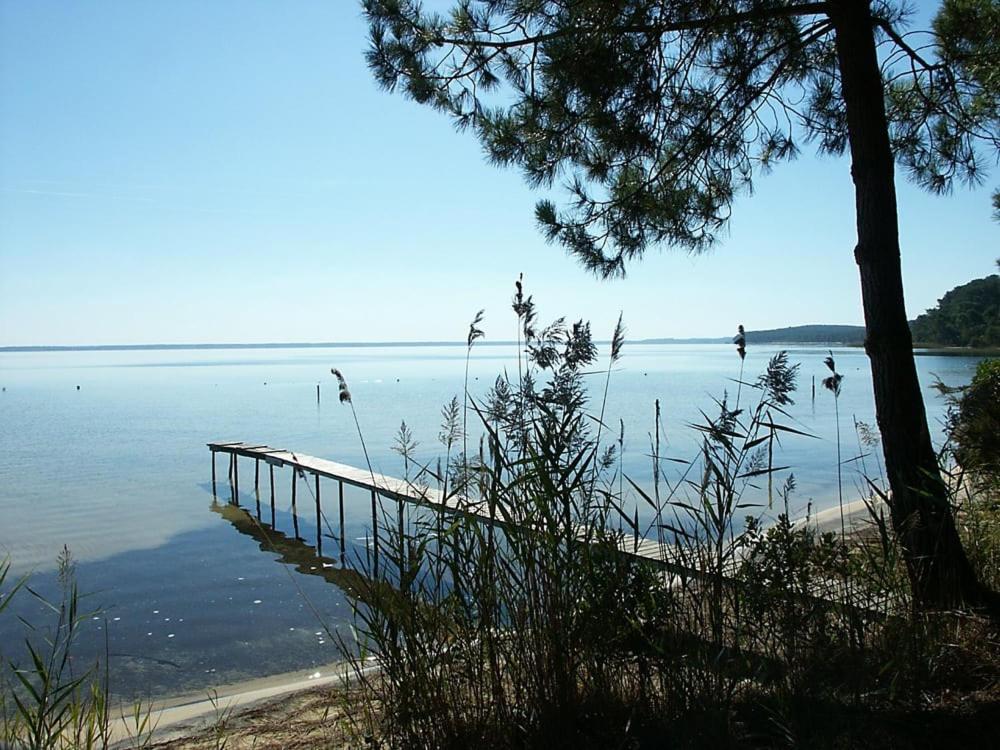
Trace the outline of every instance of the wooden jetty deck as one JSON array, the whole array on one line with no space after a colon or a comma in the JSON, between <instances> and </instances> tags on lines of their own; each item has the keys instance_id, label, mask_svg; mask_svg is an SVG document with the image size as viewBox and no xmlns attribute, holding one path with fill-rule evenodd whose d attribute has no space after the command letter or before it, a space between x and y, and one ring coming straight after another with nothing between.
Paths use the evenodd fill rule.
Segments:
<instances>
[{"instance_id":1,"label":"wooden jetty deck","mask_svg":"<svg viewBox=\"0 0 1000 750\"><path fill-rule=\"evenodd\" d=\"M313 456L260 444L240 442L211 442L207 444L212 456L212 492L216 494L216 453L229 455L229 480L232 491L231 502L239 505L239 457L252 459L254 463L254 494L260 519L260 467L263 462L268 470L271 525L273 529L275 514L275 468L292 467L291 504L294 539L299 539L297 492L300 475L308 482L313 479L314 489L311 493L315 504L316 554L323 559L323 528L326 517L322 507L320 478L337 481L338 536L327 523L328 537L339 541L341 563L346 559L344 488L348 486L366 491L370 499L372 558L377 571L379 558L379 534L380 498L422 506L446 515L464 515L483 523L505 528L507 524L490 512L485 502L454 494L446 496L440 489L418 487L413 482ZM677 581L683 579L717 583L718 575L693 566L678 547L625 532L616 536L620 553L651 563ZM847 591L837 591L838 582L827 581L814 593L799 593L798 598L823 605L832 605L876 618L884 618L893 608L887 603L858 605L851 602ZM735 575L739 560L735 555L726 564L722 577L727 584L742 585Z\"/></svg>"},{"instance_id":2,"label":"wooden jetty deck","mask_svg":"<svg viewBox=\"0 0 1000 750\"><path fill-rule=\"evenodd\" d=\"M260 444L240 442L208 442L212 457L212 485L214 494L216 483L216 453L226 454L230 457L229 472L233 503L239 500L239 456L254 461L254 489L259 503L261 462L267 466L272 523L274 517L275 495L274 468L292 467L291 492L292 514L298 536L297 488L300 474L313 477L318 551L322 554L322 530L324 516L320 490L320 477L336 481L341 551L345 549L344 530L344 486L350 486L367 491L370 497L375 551L377 556L379 498L406 502L447 514L470 516L484 523L503 526L504 522L489 513L486 503L454 494L446 496L440 489L417 487L413 482L313 456ZM626 533L619 538L619 547L622 553L653 562L671 572L702 578L703 573L681 563L668 553L670 548L651 539Z\"/></svg>"}]
</instances>

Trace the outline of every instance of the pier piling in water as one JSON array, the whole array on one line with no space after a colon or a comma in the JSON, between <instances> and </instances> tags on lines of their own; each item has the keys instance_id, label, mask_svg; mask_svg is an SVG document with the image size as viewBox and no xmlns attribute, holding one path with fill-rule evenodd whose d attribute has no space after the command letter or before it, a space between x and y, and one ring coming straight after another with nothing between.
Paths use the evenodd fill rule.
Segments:
<instances>
[{"instance_id":1,"label":"pier piling in water","mask_svg":"<svg viewBox=\"0 0 1000 750\"><path fill-rule=\"evenodd\" d=\"M371 493L372 529L372 540L371 538L373 553L374 565L373 570L377 576L379 561L379 547L378 524L378 512L377 493L376 489L372 486Z\"/></svg>"},{"instance_id":2,"label":"pier piling in water","mask_svg":"<svg viewBox=\"0 0 1000 750\"><path fill-rule=\"evenodd\" d=\"M320 474L315 474L315 498L316 520L316 539L317 553L322 557L322 518L320 494Z\"/></svg>"},{"instance_id":3,"label":"pier piling in water","mask_svg":"<svg viewBox=\"0 0 1000 750\"><path fill-rule=\"evenodd\" d=\"M274 465L269 462L269 481L270 497L271 525L273 529L275 522L275 502L274 479Z\"/></svg>"},{"instance_id":4,"label":"pier piling in water","mask_svg":"<svg viewBox=\"0 0 1000 750\"><path fill-rule=\"evenodd\" d=\"M338 480L339 510L340 549L341 553L340 557L342 565L345 561L346 553L344 521L344 484L343 480Z\"/></svg>"}]
</instances>

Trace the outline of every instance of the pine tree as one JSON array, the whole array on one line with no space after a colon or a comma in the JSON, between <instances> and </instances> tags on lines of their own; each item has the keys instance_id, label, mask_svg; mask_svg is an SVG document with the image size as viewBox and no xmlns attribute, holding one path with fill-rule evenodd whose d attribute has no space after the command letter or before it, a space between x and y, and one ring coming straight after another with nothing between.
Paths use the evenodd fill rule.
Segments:
<instances>
[{"instance_id":1,"label":"pine tree","mask_svg":"<svg viewBox=\"0 0 1000 750\"><path fill-rule=\"evenodd\" d=\"M655 245L668 245L696 252L709 248L728 220L734 197L750 190L754 176L798 154L803 143L813 143L820 153L849 153L856 197L857 244L853 254L859 269L876 407L892 494L891 519L905 551L916 602L927 607L982 605L993 598L979 583L962 548L933 450L916 373L903 297L894 174L896 160L920 183L935 191L947 190L955 179L979 180L981 172L979 145L996 148L1000 142L985 80L941 45L914 46L905 30L906 10L885 0L457 0L447 16L425 11L417 0L363 0L372 39L367 61L380 84L448 113L459 127L473 130L495 163L520 167L531 186L547 186L564 179L570 197L561 209L548 199L538 202L535 216L548 239L563 245L587 268L604 277L623 275L627 264ZM997 0L947 0L984 3L995 8Z\"/></svg>"}]
</instances>

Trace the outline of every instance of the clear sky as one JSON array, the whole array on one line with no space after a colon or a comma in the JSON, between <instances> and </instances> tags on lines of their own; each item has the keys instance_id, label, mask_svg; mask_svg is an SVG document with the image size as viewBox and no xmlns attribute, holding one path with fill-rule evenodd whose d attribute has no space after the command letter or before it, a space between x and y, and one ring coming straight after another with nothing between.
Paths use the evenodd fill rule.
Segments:
<instances>
[{"instance_id":1,"label":"clear sky","mask_svg":"<svg viewBox=\"0 0 1000 750\"><path fill-rule=\"evenodd\" d=\"M0 0L0 345L462 339L474 311L486 307L488 338L513 338L509 300L520 271L545 320L561 315L592 319L596 334L607 338L621 309L632 337L726 335L740 322L753 329L804 323L860 323L862 319L856 265L852 189L847 162L810 154L758 181L754 196L739 199L727 237L712 253L694 258L677 251L652 252L624 281L595 281L558 247L546 245L533 224L534 194L516 173L488 166L473 135L456 133L445 116L377 88L363 61L367 29L353 0L103 2L96 0ZM901 237L908 310L912 318L956 284L991 273L1000 250L1000 225L990 220L989 187L1000 182L996 169L983 189L934 198L900 182Z\"/></svg>"}]
</instances>

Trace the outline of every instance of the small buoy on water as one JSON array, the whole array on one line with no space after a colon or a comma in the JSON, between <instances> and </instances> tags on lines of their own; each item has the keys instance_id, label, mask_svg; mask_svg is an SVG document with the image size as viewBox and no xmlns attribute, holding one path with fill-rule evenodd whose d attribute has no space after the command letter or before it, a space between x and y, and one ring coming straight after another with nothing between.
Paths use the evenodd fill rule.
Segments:
<instances>
[{"instance_id":1,"label":"small buoy on water","mask_svg":"<svg viewBox=\"0 0 1000 750\"><path fill-rule=\"evenodd\" d=\"M78 391L80 390L80 386L78 384L76 387L77 392Z\"/></svg>"}]
</instances>

